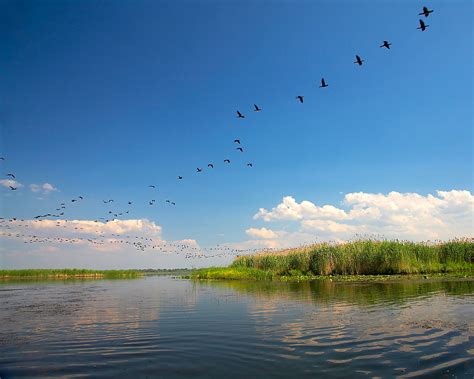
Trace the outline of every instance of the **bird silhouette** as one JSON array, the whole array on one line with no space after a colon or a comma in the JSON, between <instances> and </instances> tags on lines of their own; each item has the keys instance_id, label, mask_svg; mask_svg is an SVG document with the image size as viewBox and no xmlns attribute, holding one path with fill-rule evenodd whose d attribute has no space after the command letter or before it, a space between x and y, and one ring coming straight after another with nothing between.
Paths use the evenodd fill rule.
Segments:
<instances>
[{"instance_id":1,"label":"bird silhouette","mask_svg":"<svg viewBox=\"0 0 474 379\"><path fill-rule=\"evenodd\" d=\"M300 103L303 103L304 99L304 96L296 96L296 99L299 99Z\"/></svg>"},{"instance_id":2,"label":"bird silhouette","mask_svg":"<svg viewBox=\"0 0 474 379\"><path fill-rule=\"evenodd\" d=\"M237 110L237 114L238 116L236 117L241 118L245 118L245 117L241 112Z\"/></svg>"},{"instance_id":3,"label":"bird silhouette","mask_svg":"<svg viewBox=\"0 0 474 379\"><path fill-rule=\"evenodd\" d=\"M390 49L391 42L390 44L388 41L384 40L382 46L381 44L380 48L385 48Z\"/></svg>"},{"instance_id":4,"label":"bird silhouette","mask_svg":"<svg viewBox=\"0 0 474 379\"><path fill-rule=\"evenodd\" d=\"M82 196L78 196L79 199L83 200L83 197Z\"/></svg>"},{"instance_id":5,"label":"bird silhouette","mask_svg":"<svg viewBox=\"0 0 474 379\"><path fill-rule=\"evenodd\" d=\"M213 168L214 168L214 166L211 162L210 164L209 162L208 167Z\"/></svg>"},{"instance_id":6,"label":"bird silhouette","mask_svg":"<svg viewBox=\"0 0 474 379\"><path fill-rule=\"evenodd\" d=\"M251 163L247 163L248 168L249 167L253 167L253 164Z\"/></svg>"},{"instance_id":7,"label":"bird silhouette","mask_svg":"<svg viewBox=\"0 0 474 379\"><path fill-rule=\"evenodd\" d=\"M419 24L421 25L416 29L421 29L421 31L425 31L427 27L428 29L429 25L426 25L423 20L419 19Z\"/></svg>"},{"instance_id":8,"label":"bird silhouette","mask_svg":"<svg viewBox=\"0 0 474 379\"><path fill-rule=\"evenodd\" d=\"M356 61L354 63L358 64L360 67L364 61L364 60L361 59L359 55L356 55Z\"/></svg>"},{"instance_id":9,"label":"bird silhouette","mask_svg":"<svg viewBox=\"0 0 474 379\"><path fill-rule=\"evenodd\" d=\"M235 148L241 152L243 152L243 148L241 147L237 147L239 148Z\"/></svg>"},{"instance_id":10,"label":"bird silhouette","mask_svg":"<svg viewBox=\"0 0 474 379\"><path fill-rule=\"evenodd\" d=\"M417 14L420 15L425 15L423 16L428 17L431 12L432 14L433 10L429 10L426 6L423 6L423 10L422 13Z\"/></svg>"},{"instance_id":11,"label":"bird silhouette","mask_svg":"<svg viewBox=\"0 0 474 379\"><path fill-rule=\"evenodd\" d=\"M328 87L328 83L327 85L324 78L322 78L321 81L321 85L318 87L323 88Z\"/></svg>"},{"instance_id":12,"label":"bird silhouette","mask_svg":"<svg viewBox=\"0 0 474 379\"><path fill-rule=\"evenodd\" d=\"M179 179L177 180L181 180L184 178L181 176L176 177Z\"/></svg>"},{"instance_id":13,"label":"bird silhouette","mask_svg":"<svg viewBox=\"0 0 474 379\"><path fill-rule=\"evenodd\" d=\"M133 203L130 201L128 201L128 205L131 205Z\"/></svg>"},{"instance_id":14,"label":"bird silhouette","mask_svg":"<svg viewBox=\"0 0 474 379\"><path fill-rule=\"evenodd\" d=\"M11 173L9 173L5 176L13 177L11 178L16 179L15 175Z\"/></svg>"},{"instance_id":15,"label":"bird silhouette","mask_svg":"<svg viewBox=\"0 0 474 379\"><path fill-rule=\"evenodd\" d=\"M171 205L176 205L176 203L175 202L171 202Z\"/></svg>"},{"instance_id":16,"label":"bird silhouette","mask_svg":"<svg viewBox=\"0 0 474 379\"><path fill-rule=\"evenodd\" d=\"M240 144L241 143L239 139L235 139L234 142L235 143Z\"/></svg>"},{"instance_id":17,"label":"bird silhouette","mask_svg":"<svg viewBox=\"0 0 474 379\"><path fill-rule=\"evenodd\" d=\"M154 185L149 185L148 187L152 188L156 188L156 186Z\"/></svg>"},{"instance_id":18,"label":"bird silhouette","mask_svg":"<svg viewBox=\"0 0 474 379\"><path fill-rule=\"evenodd\" d=\"M202 169L201 168L197 168L197 172L202 172Z\"/></svg>"},{"instance_id":19,"label":"bird silhouette","mask_svg":"<svg viewBox=\"0 0 474 379\"><path fill-rule=\"evenodd\" d=\"M17 190L17 188L12 186L10 186L8 187L12 190Z\"/></svg>"},{"instance_id":20,"label":"bird silhouette","mask_svg":"<svg viewBox=\"0 0 474 379\"><path fill-rule=\"evenodd\" d=\"M170 200L166 200L166 203L170 203Z\"/></svg>"},{"instance_id":21,"label":"bird silhouette","mask_svg":"<svg viewBox=\"0 0 474 379\"><path fill-rule=\"evenodd\" d=\"M255 103L254 105L254 109L255 107L254 111L258 112L262 110L263 109L259 108Z\"/></svg>"},{"instance_id":22,"label":"bird silhouette","mask_svg":"<svg viewBox=\"0 0 474 379\"><path fill-rule=\"evenodd\" d=\"M5 158L4 157L0 157L0 160L5 160Z\"/></svg>"},{"instance_id":23,"label":"bird silhouette","mask_svg":"<svg viewBox=\"0 0 474 379\"><path fill-rule=\"evenodd\" d=\"M232 162L228 159L226 159L225 158L224 163L230 163Z\"/></svg>"}]
</instances>

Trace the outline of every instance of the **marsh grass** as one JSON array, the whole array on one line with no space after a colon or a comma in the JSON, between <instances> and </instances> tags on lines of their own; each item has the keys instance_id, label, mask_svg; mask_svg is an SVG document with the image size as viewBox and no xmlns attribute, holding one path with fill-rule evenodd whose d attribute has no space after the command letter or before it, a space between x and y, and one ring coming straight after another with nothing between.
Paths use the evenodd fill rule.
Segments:
<instances>
[{"instance_id":1,"label":"marsh grass","mask_svg":"<svg viewBox=\"0 0 474 379\"><path fill-rule=\"evenodd\" d=\"M100 270L78 269L23 269L19 270L0 270L0 279L11 279L34 278L60 279L77 278L105 278L109 279L122 278L135 278L141 276L140 272L133 270Z\"/></svg>"},{"instance_id":2,"label":"marsh grass","mask_svg":"<svg viewBox=\"0 0 474 379\"><path fill-rule=\"evenodd\" d=\"M191 276L198 278L247 279L271 279L278 278L299 277L307 279L319 276L338 275L397 275L443 273L456 272L472 272L474 265L474 239L458 239L453 241L435 243L425 242L421 243L393 240L359 240L346 243L335 244L325 243L308 246L301 248L238 257L228 268L215 268L198 270Z\"/></svg>"},{"instance_id":3,"label":"marsh grass","mask_svg":"<svg viewBox=\"0 0 474 379\"><path fill-rule=\"evenodd\" d=\"M195 279L216 279L239 280L273 280L274 272L252 268L246 267L209 267L211 268L198 269L192 272L189 277Z\"/></svg>"}]
</instances>

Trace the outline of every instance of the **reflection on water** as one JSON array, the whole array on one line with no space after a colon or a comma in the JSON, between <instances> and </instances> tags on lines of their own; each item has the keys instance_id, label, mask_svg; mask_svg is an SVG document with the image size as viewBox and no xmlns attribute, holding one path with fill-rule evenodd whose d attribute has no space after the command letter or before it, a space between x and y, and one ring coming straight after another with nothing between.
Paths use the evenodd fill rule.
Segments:
<instances>
[{"instance_id":1,"label":"reflection on water","mask_svg":"<svg viewBox=\"0 0 474 379\"><path fill-rule=\"evenodd\" d=\"M164 277L149 277L135 280L11 283L0 283L0 378L25 376L100 377L106 376L167 377L313 377L318 374L334 377L434 377L474 377L474 281L375 283L368 284L323 282L295 283L242 282L234 281L195 282Z\"/></svg>"}]
</instances>

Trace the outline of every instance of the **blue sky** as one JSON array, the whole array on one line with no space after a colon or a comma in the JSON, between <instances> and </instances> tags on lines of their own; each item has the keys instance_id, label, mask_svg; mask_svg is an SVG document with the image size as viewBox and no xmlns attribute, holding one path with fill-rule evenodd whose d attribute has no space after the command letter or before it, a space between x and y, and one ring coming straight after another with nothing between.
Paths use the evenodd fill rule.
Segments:
<instances>
[{"instance_id":1,"label":"blue sky","mask_svg":"<svg viewBox=\"0 0 474 379\"><path fill-rule=\"evenodd\" d=\"M246 228L265 226L265 221L252 219L260 208L272 209L286 196L319 204L339 205L346 193L417 193L424 196L439 190L473 190L473 119L472 106L473 6L471 1L440 2L398 1L225 1L0 1L1 65L0 105L2 173L14 172L24 187L14 193L1 187L1 217L29 218L54 209L59 202L83 195L85 200L66 215L71 219L93 220L107 213L101 199L113 198L118 203L134 202L129 218L153 220L160 227L166 240L194 239L203 246L246 240ZM426 21L430 26L425 33L416 29L423 4L435 10ZM30 183L49 183L59 190L42 196L27 189ZM210 161L217 167L197 175L195 167L206 167ZM357 53L365 60L362 68L352 63ZM234 138L241 139L244 153L235 150ZM322 76L330 83L328 89L317 88ZM386 39L393 43L390 51L378 47ZM247 116L243 121L236 118L237 108ZM164 199L176 201L176 207L165 206ZM258 113L251 111L255 102L264 110ZM296 95L305 95L304 105L297 102ZM148 206L149 199L157 199L157 206ZM159 190L153 193L147 185L155 184ZM230 158L233 164L224 167L224 158Z\"/></svg>"}]
</instances>

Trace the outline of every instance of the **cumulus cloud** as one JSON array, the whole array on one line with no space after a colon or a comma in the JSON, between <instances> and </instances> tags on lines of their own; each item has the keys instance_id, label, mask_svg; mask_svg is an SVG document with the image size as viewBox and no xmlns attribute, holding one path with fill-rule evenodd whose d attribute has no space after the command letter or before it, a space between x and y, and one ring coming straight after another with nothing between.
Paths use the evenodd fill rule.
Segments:
<instances>
[{"instance_id":1,"label":"cumulus cloud","mask_svg":"<svg viewBox=\"0 0 474 379\"><path fill-rule=\"evenodd\" d=\"M321 207L318 206L309 201L302 201L301 203L297 203L295 199L289 195L283 198L282 203L279 204L270 211L263 208L259 209L258 213L254 215L254 219L262 219L266 222L280 220L299 220L307 218L316 218L331 219L335 218L342 219L347 217L346 212L331 205L325 205Z\"/></svg>"},{"instance_id":2,"label":"cumulus cloud","mask_svg":"<svg viewBox=\"0 0 474 379\"><path fill-rule=\"evenodd\" d=\"M358 192L345 194L341 207L330 205L318 205L308 201L303 201L299 203L291 196L284 197L281 203L270 210L261 207L253 219L261 219L266 222L284 221L288 222L297 221L300 227L299 232L312 233L319 238L336 240L350 238L356 234L378 235L390 238L403 238L415 240L438 239L447 239L457 237L471 236L474 229L473 225L474 211L474 196L467 190L452 190L450 191L438 191L434 194L423 195L416 193L409 193L391 192L387 194ZM257 233L253 233L253 237L262 238Z\"/></svg>"},{"instance_id":3,"label":"cumulus cloud","mask_svg":"<svg viewBox=\"0 0 474 379\"><path fill-rule=\"evenodd\" d=\"M263 227L259 229L255 228L250 228L246 230L246 232L249 236L257 238L268 239L273 239L278 237L278 234L272 230L264 227Z\"/></svg>"},{"instance_id":4,"label":"cumulus cloud","mask_svg":"<svg viewBox=\"0 0 474 379\"><path fill-rule=\"evenodd\" d=\"M15 188L19 188L23 187L23 184L20 183L15 180L11 179L2 179L4 180L0 180L0 185L5 186L3 187L9 188L10 186Z\"/></svg>"},{"instance_id":5,"label":"cumulus cloud","mask_svg":"<svg viewBox=\"0 0 474 379\"><path fill-rule=\"evenodd\" d=\"M97 222L93 220L57 220L43 219L41 220L25 220L16 222L16 225L28 228L36 232L42 232L49 235L60 236L97 236L120 237L127 235L139 236L149 238L155 241L161 240L162 227L147 219L112 220L107 222Z\"/></svg>"},{"instance_id":6,"label":"cumulus cloud","mask_svg":"<svg viewBox=\"0 0 474 379\"><path fill-rule=\"evenodd\" d=\"M162 227L154 222L147 219L116 220L105 222L96 222L92 220L68 220L58 219L28 220L10 219L0 221L0 237L4 240L4 244L0 246L0 259L6 267L34 267L39 265L51 267L63 267L67 266L117 268L124 267L181 267L196 263L201 265L205 264L201 258L203 256L202 249L195 239L165 240L162 235Z\"/></svg>"},{"instance_id":7,"label":"cumulus cloud","mask_svg":"<svg viewBox=\"0 0 474 379\"><path fill-rule=\"evenodd\" d=\"M51 192L58 191L58 189L51 184L49 183L43 183L42 185L34 184L30 184L29 187L31 191L37 193L37 192L41 192L45 195L49 194Z\"/></svg>"}]
</instances>

